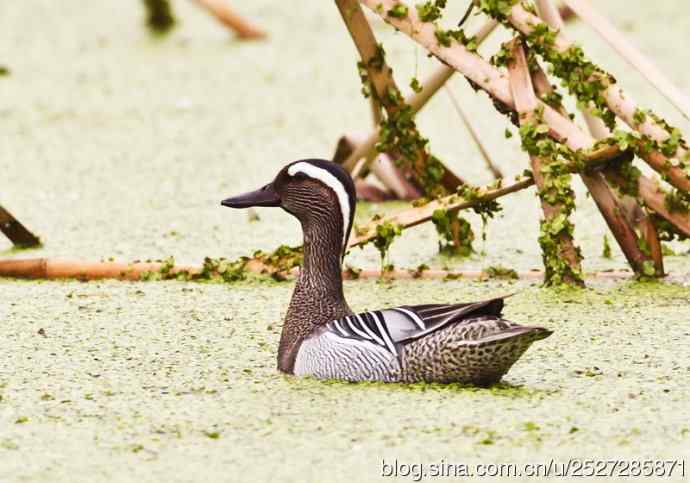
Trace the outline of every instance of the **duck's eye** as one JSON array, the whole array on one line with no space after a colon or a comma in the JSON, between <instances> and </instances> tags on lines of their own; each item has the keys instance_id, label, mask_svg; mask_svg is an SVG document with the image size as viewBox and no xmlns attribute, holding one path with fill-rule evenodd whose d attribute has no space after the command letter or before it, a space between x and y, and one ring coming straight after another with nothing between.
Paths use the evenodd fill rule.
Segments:
<instances>
[{"instance_id":1,"label":"duck's eye","mask_svg":"<svg viewBox=\"0 0 690 483\"><path fill-rule=\"evenodd\" d=\"M307 179L308 178L307 175L301 172L298 172L292 177L296 180L302 181Z\"/></svg>"}]
</instances>

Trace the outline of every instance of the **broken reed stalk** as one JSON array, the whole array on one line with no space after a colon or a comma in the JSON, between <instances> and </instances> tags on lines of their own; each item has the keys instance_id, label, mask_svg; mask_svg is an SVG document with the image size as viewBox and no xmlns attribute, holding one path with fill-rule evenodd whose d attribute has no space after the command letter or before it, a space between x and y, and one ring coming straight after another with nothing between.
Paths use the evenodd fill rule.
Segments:
<instances>
[{"instance_id":1,"label":"broken reed stalk","mask_svg":"<svg viewBox=\"0 0 690 483\"><path fill-rule=\"evenodd\" d=\"M562 0L566 5L579 17L591 27L621 55L624 59L647 79L653 87L676 107L686 119L690 119L690 99L660 71L656 65L621 34L609 20L594 9L590 3L584 0Z\"/></svg>"},{"instance_id":2,"label":"broken reed stalk","mask_svg":"<svg viewBox=\"0 0 690 483\"><path fill-rule=\"evenodd\" d=\"M434 73L421 83L421 90L405 98L404 103L410 107L413 114L419 112L436 93L452 76L457 71L449 66L443 65L437 69ZM379 130L375 129L367 138L349 157L343 164L346 169L351 172L353 177L356 177L362 169L366 167L366 162L360 165L356 171L354 169L358 161L363 158L368 157L370 153L374 151L376 144L379 140ZM497 26L498 22L490 18L479 30L475 35L478 45L490 35Z\"/></svg>"},{"instance_id":3,"label":"broken reed stalk","mask_svg":"<svg viewBox=\"0 0 690 483\"><path fill-rule=\"evenodd\" d=\"M404 4L395 0L359 0L386 21L422 45L430 52L449 65L455 68L506 108L515 111L515 106L507 75L497 69L477 54L470 51L462 44L455 41L445 46L438 42L435 25L420 20L415 10L408 8L406 17L392 17L386 14L393 6ZM647 259L637 246L637 238L634 231L622 214L616 198L600 173L582 173L582 179L634 270L641 274ZM594 140L582 131L568 118L562 115L546 103L539 101L537 106L542 113L543 120L550 128L549 135L558 141L562 142L574 151L589 149L594 144Z\"/></svg>"},{"instance_id":4,"label":"broken reed stalk","mask_svg":"<svg viewBox=\"0 0 690 483\"><path fill-rule=\"evenodd\" d=\"M378 125L373 132L359 145L343 163L343 167L351 172L352 178L357 178L361 172L365 169L370 161L376 153L376 145L380 139L380 133ZM443 66L422 83L422 90L407 97L403 102L411 108L413 115L417 113L437 91L452 75L454 71ZM358 162L364 158L364 162L358 164Z\"/></svg>"},{"instance_id":5,"label":"broken reed stalk","mask_svg":"<svg viewBox=\"0 0 690 483\"><path fill-rule=\"evenodd\" d=\"M493 200L511 193L525 189L534 184L534 180L530 177L522 177L508 187L494 188L479 188L476 197L470 201L457 194L451 195L431 201L421 206L402 211L387 217L384 217L356 230L358 232L355 237L349 240L348 247L356 247L373 241L377 236L377 229L378 225L393 224L403 229L412 227L431 220L434 212L438 209L444 209L450 212L470 208L484 202Z\"/></svg>"},{"instance_id":6,"label":"broken reed stalk","mask_svg":"<svg viewBox=\"0 0 690 483\"><path fill-rule=\"evenodd\" d=\"M449 211L470 208L477 205L529 187L534 184L534 179L530 177L522 177L508 187L490 187L478 188L474 197L470 201L456 194L437 199L418 207L414 207L374 221L363 227L356 229L359 233L349 240L348 247L360 246L373 241L377 235L377 229L378 225L393 224L403 229L415 226L430 220L435 210L441 208ZM584 164L584 169L596 169L607 164L613 159L617 159L620 155L619 151L613 146L606 146L583 154ZM570 163L566 167L569 172L574 173L581 171L583 167L574 163Z\"/></svg>"},{"instance_id":7,"label":"broken reed stalk","mask_svg":"<svg viewBox=\"0 0 690 483\"><path fill-rule=\"evenodd\" d=\"M444 65L440 67L425 80L421 84L422 87L420 92L414 93L404 99L404 103L411 107L413 115L419 112L436 93L452 76L456 71L454 68ZM359 160L366 157L375 150L376 143L379 141L379 132L376 128L357 148L342 164L346 169L352 173L353 178L356 178L359 173L367 164L363 164L356 172L354 169ZM479 45L484 41L497 26L498 22L493 19L488 19L475 35L476 40Z\"/></svg>"},{"instance_id":8,"label":"broken reed stalk","mask_svg":"<svg viewBox=\"0 0 690 483\"><path fill-rule=\"evenodd\" d=\"M372 118L374 129L378 127L381 122L383 118L381 110L383 109L380 104L373 95L369 97L371 112L372 110Z\"/></svg>"},{"instance_id":9,"label":"broken reed stalk","mask_svg":"<svg viewBox=\"0 0 690 483\"><path fill-rule=\"evenodd\" d=\"M663 256L657 231L650 218L634 197L621 193L618 197L618 204L624 212L629 224L637 229L639 235L650 249L648 253L654 264L654 274L662 277L664 273L663 264ZM555 6L552 0L536 0L536 5L540 16L548 26L559 32L563 30L564 24L560 11ZM598 140L609 138L611 132L600 117L593 115L587 108L580 108L591 135ZM621 184L612 183L620 189ZM611 167L608 171L614 171L616 167ZM606 178L611 183L612 177Z\"/></svg>"},{"instance_id":10,"label":"broken reed stalk","mask_svg":"<svg viewBox=\"0 0 690 483\"><path fill-rule=\"evenodd\" d=\"M0 277L6 277L24 279L36 279L59 280L65 279L88 280L112 279L130 281L148 281L150 275L165 271L166 279L175 279L174 275L180 275L183 280L190 276L194 277L202 272L203 268L190 266L170 267L163 263L138 263L94 262L75 260L60 260L41 258L30 259L0 260ZM466 279L488 279L493 277L489 271L450 271L418 268L411 270L397 269L387 270L382 274L380 270L371 269L359 270L346 269L342 273L343 279L379 279L383 276L387 279L441 279L445 280ZM632 273L624 271L609 271L588 273L587 278L616 279L629 279ZM544 273L538 269L524 272L515 272L513 278L516 276L521 279L541 279ZM250 262L245 269L249 272L265 275L265 267ZM296 276L297 268L284 275L283 279Z\"/></svg>"},{"instance_id":11,"label":"broken reed stalk","mask_svg":"<svg viewBox=\"0 0 690 483\"><path fill-rule=\"evenodd\" d=\"M462 108L450 87L446 84L445 89L452 104L455 110L458 114L475 144L479 150L486 166L492 174L495 179L502 179L503 175L499 168L494 164L478 133L474 128L469 118Z\"/></svg>"},{"instance_id":12,"label":"broken reed stalk","mask_svg":"<svg viewBox=\"0 0 690 483\"><path fill-rule=\"evenodd\" d=\"M392 70L387 64L380 46L377 43L372 30L357 0L334 0L345 23L362 60L361 65L366 71L367 79L372 88L370 93L386 111L388 120L393 120L393 124L397 126L399 118L406 116L404 100L392 76ZM434 183L428 173L442 170L440 184L447 190L452 191L465 182L428 153L416 126L411 118L405 118L405 133L416 141L405 149L411 151L404 154L400 151L393 154L406 158L410 162L404 171L406 175L411 177L428 195Z\"/></svg>"},{"instance_id":13,"label":"broken reed stalk","mask_svg":"<svg viewBox=\"0 0 690 483\"><path fill-rule=\"evenodd\" d=\"M402 174L388 154L379 152L369 164L370 170L376 177L380 181L394 193L397 199L404 200L412 200L418 198L423 194L421 190L407 180Z\"/></svg>"},{"instance_id":14,"label":"broken reed stalk","mask_svg":"<svg viewBox=\"0 0 690 483\"><path fill-rule=\"evenodd\" d=\"M440 45L436 37L436 27L431 23L420 21L414 9L408 9L407 18L393 18L384 13L394 6L403 3L396 0L359 0L365 5L391 25L414 40L443 62L450 66L462 74L476 86L487 92L493 99L509 110L515 110L514 104L507 75L499 70L477 54L470 51L462 44L453 41L449 46ZM576 150L582 147L583 142L575 143L572 139L586 140L590 139L566 117L560 114L550 106L540 101L539 105L543 110L544 119L551 129L550 135L556 139L566 141L569 147Z\"/></svg>"},{"instance_id":15,"label":"broken reed stalk","mask_svg":"<svg viewBox=\"0 0 690 483\"><path fill-rule=\"evenodd\" d=\"M566 186L557 186L554 178L546 185L545 168L557 161L556 159L548 159L535 155L530 155L532 171L540 198L544 219L541 224L542 235L540 237L545 269L545 284L550 285L556 282L564 282L568 284L585 286L582 277L581 258L579 249L574 244L571 232L572 224L568 218L574 206L574 195L568 183ZM515 38L512 47L511 58L508 64L509 76L513 97L521 126L528 126L538 122L537 99L532 82L530 70L521 41ZM555 234L548 228L557 224L561 227ZM561 190L566 198L562 202L556 201ZM552 173L549 177L558 177L560 173ZM561 266L564 261L567 266ZM570 202L570 206L564 204Z\"/></svg>"},{"instance_id":16,"label":"broken reed stalk","mask_svg":"<svg viewBox=\"0 0 690 483\"><path fill-rule=\"evenodd\" d=\"M676 230L687 237L690 237L690 213L686 212L674 211L668 208L666 201L667 193L658 183L642 175L637 178L637 188L639 195L646 205L657 214L673 225ZM628 181L615 169L604 169L604 175L613 183L623 187Z\"/></svg>"},{"instance_id":17,"label":"broken reed stalk","mask_svg":"<svg viewBox=\"0 0 690 483\"><path fill-rule=\"evenodd\" d=\"M484 202L494 200L498 198L534 185L534 179L530 177L520 177L511 185L504 187L490 187L478 188L476 194L471 200L467 200L456 194L434 200L424 205L404 210L371 222L367 225L356 229L359 233L349 240L348 247L353 247L363 245L376 239L378 226L391 223L403 229L415 226L430 220L435 210L441 208L449 211L470 208ZM621 154L616 146L604 146L595 150L588 151L583 154L583 160L584 166L574 163L567 164L566 169L572 173L578 173L583 170L596 170L619 158ZM663 190L660 198L663 205Z\"/></svg>"},{"instance_id":18,"label":"broken reed stalk","mask_svg":"<svg viewBox=\"0 0 690 483\"><path fill-rule=\"evenodd\" d=\"M370 201L383 201L391 199L411 200L422 196L422 192L408 181L400 172L387 154L371 152L376 157L370 167L372 172L376 177L393 195L365 181L357 176L353 176L357 193L357 198ZM348 134L341 137L337 143L336 150L332 158L333 163L341 164L364 141L364 137L356 134Z\"/></svg>"},{"instance_id":19,"label":"broken reed stalk","mask_svg":"<svg viewBox=\"0 0 690 483\"><path fill-rule=\"evenodd\" d=\"M0 260L0 276L18 278L43 279L70 279L91 280L102 279L141 280L144 274L161 272L165 264L161 263L129 263L107 262L93 262L39 258L33 259L22 259ZM200 269L192 267L174 267L174 273L180 273L184 272L197 273Z\"/></svg>"},{"instance_id":20,"label":"broken reed stalk","mask_svg":"<svg viewBox=\"0 0 690 483\"><path fill-rule=\"evenodd\" d=\"M665 127L650 116L645 116L641 119L638 113L643 112L627 93L622 90L609 74L604 71L595 71L592 75L590 82L595 82L605 86L602 95L608 109L634 130L649 137L660 144L666 142L672 136ZM664 176L667 181L677 188L687 192L690 191L690 176L682 166L673 164L669 157L655 149L642 149L639 154L649 166ZM507 20L515 29L527 36L534 33L536 27L542 23L538 17L524 9L522 5L517 2L512 8ZM561 53L567 53L574 45L559 31L555 35L552 48ZM672 157L678 160L685 160L688 155L687 151L679 145Z\"/></svg>"},{"instance_id":21,"label":"broken reed stalk","mask_svg":"<svg viewBox=\"0 0 690 483\"><path fill-rule=\"evenodd\" d=\"M531 79L534 89L534 91L538 98L545 103L554 92L554 88L551 84L549 79L539 63L535 62L531 69ZM551 98L550 105L560 114L565 117L567 117L568 113L560 101L556 102L556 99Z\"/></svg>"},{"instance_id":22,"label":"broken reed stalk","mask_svg":"<svg viewBox=\"0 0 690 483\"><path fill-rule=\"evenodd\" d=\"M14 246L22 248L31 248L40 246L42 241L30 231L8 211L4 207L0 206L0 231L12 242Z\"/></svg>"},{"instance_id":23,"label":"broken reed stalk","mask_svg":"<svg viewBox=\"0 0 690 483\"><path fill-rule=\"evenodd\" d=\"M199 5L204 8L217 18L222 23L234 31L239 38L249 40L261 39L267 36L265 32L235 12L230 6L226 0L193 0Z\"/></svg>"}]
</instances>

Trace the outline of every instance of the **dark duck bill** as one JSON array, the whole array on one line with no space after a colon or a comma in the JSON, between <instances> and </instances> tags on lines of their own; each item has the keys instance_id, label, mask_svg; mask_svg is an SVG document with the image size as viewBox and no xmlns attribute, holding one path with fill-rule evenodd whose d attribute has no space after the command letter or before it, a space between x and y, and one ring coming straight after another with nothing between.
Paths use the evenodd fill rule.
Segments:
<instances>
[{"instance_id":1,"label":"dark duck bill","mask_svg":"<svg viewBox=\"0 0 690 483\"><path fill-rule=\"evenodd\" d=\"M276 207L280 206L281 200L272 183L270 183L257 190L232 197L226 199L221 202L222 206L233 208L266 207Z\"/></svg>"}]
</instances>

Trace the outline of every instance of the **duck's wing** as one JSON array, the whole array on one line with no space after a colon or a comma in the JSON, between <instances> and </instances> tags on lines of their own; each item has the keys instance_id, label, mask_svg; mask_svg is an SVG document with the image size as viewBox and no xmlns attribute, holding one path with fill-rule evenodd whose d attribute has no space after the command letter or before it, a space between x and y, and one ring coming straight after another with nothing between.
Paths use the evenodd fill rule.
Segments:
<instances>
[{"instance_id":1,"label":"duck's wing","mask_svg":"<svg viewBox=\"0 0 690 483\"><path fill-rule=\"evenodd\" d=\"M348 316L329 322L326 326L326 330L340 337L364 343L372 343L384 349L398 358L401 353L401 348L405 343L418 339L452 323L460 323L464 320L473 319L484 316L491 317L500 317L502 309L504 297L473 303L449 304L432 304L394 307L390 309L371 311Z\"/></svg>"}]
</instances>

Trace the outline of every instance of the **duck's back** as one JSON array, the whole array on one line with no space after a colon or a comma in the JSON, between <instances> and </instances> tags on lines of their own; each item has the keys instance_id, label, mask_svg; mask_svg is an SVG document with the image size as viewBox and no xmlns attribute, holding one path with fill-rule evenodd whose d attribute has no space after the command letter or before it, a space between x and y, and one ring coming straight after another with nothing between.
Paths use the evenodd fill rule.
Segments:
<instances>
[{"instance_id":1,"label":"duck's back","mask_svg":"<svg viewBox=\"0 0 690 483\"><path fill-rule=\"evenodd\" d=\"M498 381L533 342L550 334L546 329L521 326L501 318L503 298L468 304L435 304L399 307L347 316L320 327L302 343L295 362L294 373L325 379L342 379L351 381L454 382L488 384Z\"/></svg>"}]
</instances>

